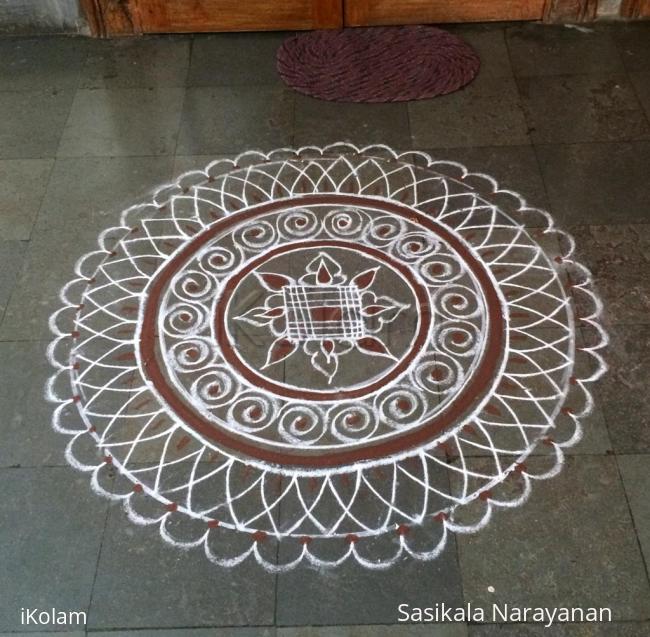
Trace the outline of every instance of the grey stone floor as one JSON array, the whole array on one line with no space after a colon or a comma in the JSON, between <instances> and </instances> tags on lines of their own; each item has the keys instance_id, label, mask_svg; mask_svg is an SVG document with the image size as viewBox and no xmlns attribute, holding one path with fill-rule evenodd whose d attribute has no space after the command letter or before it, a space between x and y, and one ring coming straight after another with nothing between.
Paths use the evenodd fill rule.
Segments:
<instances>
[{"instance_id":1,"label":"grey stone floor","mask_svg":"<svg viewBox=\"0 0 650 637\"><path fill-rule=\"evenodd\" d=\"M105 635L339 637L373 635L632 637L650 635L650 385L650 25L598 25L592 33L530 24L454 27L478 49L484 66L476 82L463 91L440 99L405 104L347 105L321 102L286 91L275 74L273 54L284 34L256 34L150 38L107 42L68 38L0 39L0 491L0 633L21 632L20 607L88 610L88 632ZM91 248L98 233L122 207L173 175L214 157L247 149L332 142L344 139L359 143L384 142L400 149L419 148L490 174L554 214L559 224L575 233L581 258L596 274L612 339L608 357L613 369L596 392L596 411L583 444L575 449L560 477L537 486L527 506L499 514L485 531L453 541L443 559L430 564L402 564L387 573L373 574L351 566L323 575L307 569L272 577L252 565L226 572L210 568L201 555L182 553L163 545L156 534L128 524L121 510L91 493L85 477L64 465L63 438L49 431L49 405L43 400L47 319L76 259ZM615 625L569 625L548 630L534 625L395 626L399 602L437 603L610 606Z\"/></svg>"}]
</instances>

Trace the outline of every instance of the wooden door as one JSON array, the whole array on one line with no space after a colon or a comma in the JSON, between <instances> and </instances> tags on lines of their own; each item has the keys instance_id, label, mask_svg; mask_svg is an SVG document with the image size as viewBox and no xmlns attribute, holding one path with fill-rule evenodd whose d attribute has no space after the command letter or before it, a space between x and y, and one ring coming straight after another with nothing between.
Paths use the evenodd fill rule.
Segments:
<instances>
[{"instance_id":1,"label":"wooden door","mask_svg":"<svg viewBox=\"0 0 650 637\"><path fill-rule=\"evenodd\" d=\"M96 34L106 36L151 33L283 30L294 30L342 27L343 23L343 0L82 0L92 28Z\"/></svg>"},{"instance_id":2,"label":"wooden door","mask_svg":"<svg viewBox=\"0 0 650 637\"><path fill-rule=\"evenodd\" d=\"M345 0L344 22L348 26L385 25L417 23L462 22L508 20L538 20L543 18L547 0L372 0Z\"/></svg>"},{"instance_id":3,"label":"wooden door","mask_svg":"<svg viewBox=\"0 0 650 637\"><path fill-rule=\"evenodd\" d=\"M623 0L621 14L623 17L634 18L650 18L650 0Z\"/></svg>"}]
</instances>

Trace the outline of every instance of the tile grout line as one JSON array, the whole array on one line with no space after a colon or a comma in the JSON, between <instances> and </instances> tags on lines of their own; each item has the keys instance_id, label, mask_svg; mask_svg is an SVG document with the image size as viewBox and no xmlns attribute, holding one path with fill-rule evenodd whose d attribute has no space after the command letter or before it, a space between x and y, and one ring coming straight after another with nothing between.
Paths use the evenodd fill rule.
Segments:
<instances>
[{"instance_id":1,"label":"tile grout line","mask_svg":"<svg viewBox=\"0 0 650 637\"><path fill-rule=\"evenodd\" d=\"M188 84L194 51L194 36L193 34L189 41L188 62L183 84L181 88L183 89L183 96L180 107L178 124L176 132L174 147L171 154L172 160L170 173L172 173L170 179L175 179L175 160L177 153L183 125L188 88Z\"/></svg>"},{"instance_id":2,"label":"tile grout line","mask_svg":"<svg viewBox=\"0 0 650 637\"><path fill-rule=\"evenodd\" d=\"M31 225L28 238L24 241L31 242L35 228L39 219L46 200L47 192L49 188L57 161L56 156L49 158L52 162L48 172L44 189L38 205L34 219Z\"/></svg>"},{"instance_id":3,"label":"tile grout line","mask_svg":"<svg viewBox=\"0 0 650 637\"><path fill-rule=\"evenodd\" d=\"M650 586L650 567L643 550L640 539L635 518L625 484L619 461L619 456L633 454L618 454L614 453L614 460L625 499L636 541L640 553L642 565L643 564L647 582Z\"/></svg>"},{"instance_id":4,"label":"tile grout line","mask_svg":"<svg viewBox=\"0 0 650 637\"><path fill-rule=\"evenodd\" d=\"M20 266L12 284L6 302L0 312L0 331L1 331L5 316L9 307L10 302L15 290L18 279L25 266L25 256L27 252L29 240L19 240L20 243L24 244L20 255L21 261ZM0 343L3 343L2 339L0 337Z\"/></svg>"},{"instance_id":5,"label":"tile grout line","mask_svg":"<svg viewBox=\"0 0 650 637\"><path fill-rule=\"evenodd\" d=\"M65 122L61 129L56 149L54 153L54 159L56 160L59 156L59 152L64 134L67 128L71 118L74 104L81 86L82 76L85 71L89 53L88 47L84 47L83 60L77 80L76 84L73 90L73 95Z\"/></svg>"},{"instance_id":6,"label":"tile grout line","mask_svg":"<svg viewBox=\"0 0 650 637\"><path fill-rule=\"evenodd\" d=\"M628 82L632 90L632 92L636 100L642 115L643 115L649 128L650 128L650 111L646 109L644 104L641 99L640 95L632 78L631 73L632 73L623 62L623 65ZM618 49L618 44L616 44L619 54L623 53Z\"/></svg>"},{"instance_id":7,"label":"tile grout line","mask_svg":"<svg viewBox=\"0 0 650 637\"><path fill-rule=\"evenodd\" d=\"M535 146L531 133L533 126L530 120L528 109L524 107L524 101L519 80L520 78L515 74L512 55L508 40L505 36L505 30L504 33L504 39L508 61L516 90L517 98L517 105L523 116L526 127L526 134L529 144L534 149ZM549 206L550 208L550 201L548 201L548 196L545 183L541 174L541 169L538 161L538 169L542 178L542 182ZM534 151L537 160L537 154L535 150Z\"/></svg>"},{"instance_id":8,"label":"tile grout line","mask_svg":"<svg viewBox=\"0 0 650 637\"><path fill-rule=\"evenodd\" d=\"M88 626L88 622L91 616L91 612L93 603L101 556L106 533L110 509L111 500L106 499L106 509L104 517L104 524L103 526L98 550L93 579L90 589L90 593L87 612L86 624L85 629L87 634L89 629ZM112 482L114 483L115 479L113 476Z\"/></svg>"}]
</instances>

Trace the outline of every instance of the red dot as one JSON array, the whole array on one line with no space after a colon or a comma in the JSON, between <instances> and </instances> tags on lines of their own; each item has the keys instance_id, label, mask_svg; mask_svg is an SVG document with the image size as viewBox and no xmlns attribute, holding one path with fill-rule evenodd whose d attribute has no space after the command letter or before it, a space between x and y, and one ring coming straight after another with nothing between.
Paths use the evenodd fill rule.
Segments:
<instances>
[{"instance_id":1,"label":"red dot","mask_svg":"<svg viewBox=\"0 0 650 637\"><path fill-rule=\"evenodd\" d=\"M412 405L410 400L406 398L400 398L402 399L398 399L397 404L398 409L399 409L403 412L407 412L411 409Z\"/></svg>"}]
</instances>

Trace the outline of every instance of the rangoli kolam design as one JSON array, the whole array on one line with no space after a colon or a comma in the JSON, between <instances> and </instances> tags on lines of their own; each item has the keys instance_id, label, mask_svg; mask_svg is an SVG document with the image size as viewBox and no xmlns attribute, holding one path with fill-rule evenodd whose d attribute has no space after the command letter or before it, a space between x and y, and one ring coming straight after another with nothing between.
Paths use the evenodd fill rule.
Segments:
<instances>
[{"instance_id":1,"label":"rangoli kolam design","mask_svg":"<svg viewBox=\"0 0 650 637\"><path fill-rule=\"evenodd\" d=\"M63 307L50 319L55 338L48 353L56 369L47 393L57 404L53 427L70 437L66 455L72 466L90 473L94 490L121 501L134 523L159 525L162 538L180 547L201 547L212 562L229 567L251 558L271 570L287 570L303 562L332 567L351 559L371 568L385 568L402 558L433 559L443 551L448 534L476 531L488 522L494 507L512 507L526 500L534 479L550 477L561 469L565 449L581 438L580 419L592 408L587 386L605 370L598 351L607 341L598 321L601 305L592 291L590 273L573 260L573 240L554 227L551 218L487 177L418 152L398 154L383 145L361 149L342 143L331 147L244 153L234 160L218 160L158 190L151 201L124 210L120 224L101 233L98 249L79 259L74 279L62 289ZM589 346L576 345L576 334L583 326L598 335Z\"/></svg>"},{"instance_id":2,"label":"rangoli kolam design","mask_svg":"<svg viewBox=\"0 0 650 637\"><path fill-rule=\"evenodd\" d=\"M394 102L430 98L459 90L474 79L480 69L480 59L471 46L457 36L435 27L422 25L411 25L396 27L351 28L340 30L317 30L292 36L282 44L277 53L277 70L286 84L297 91L322 100L352 102Z\"/></svg>"}]
</instances>

